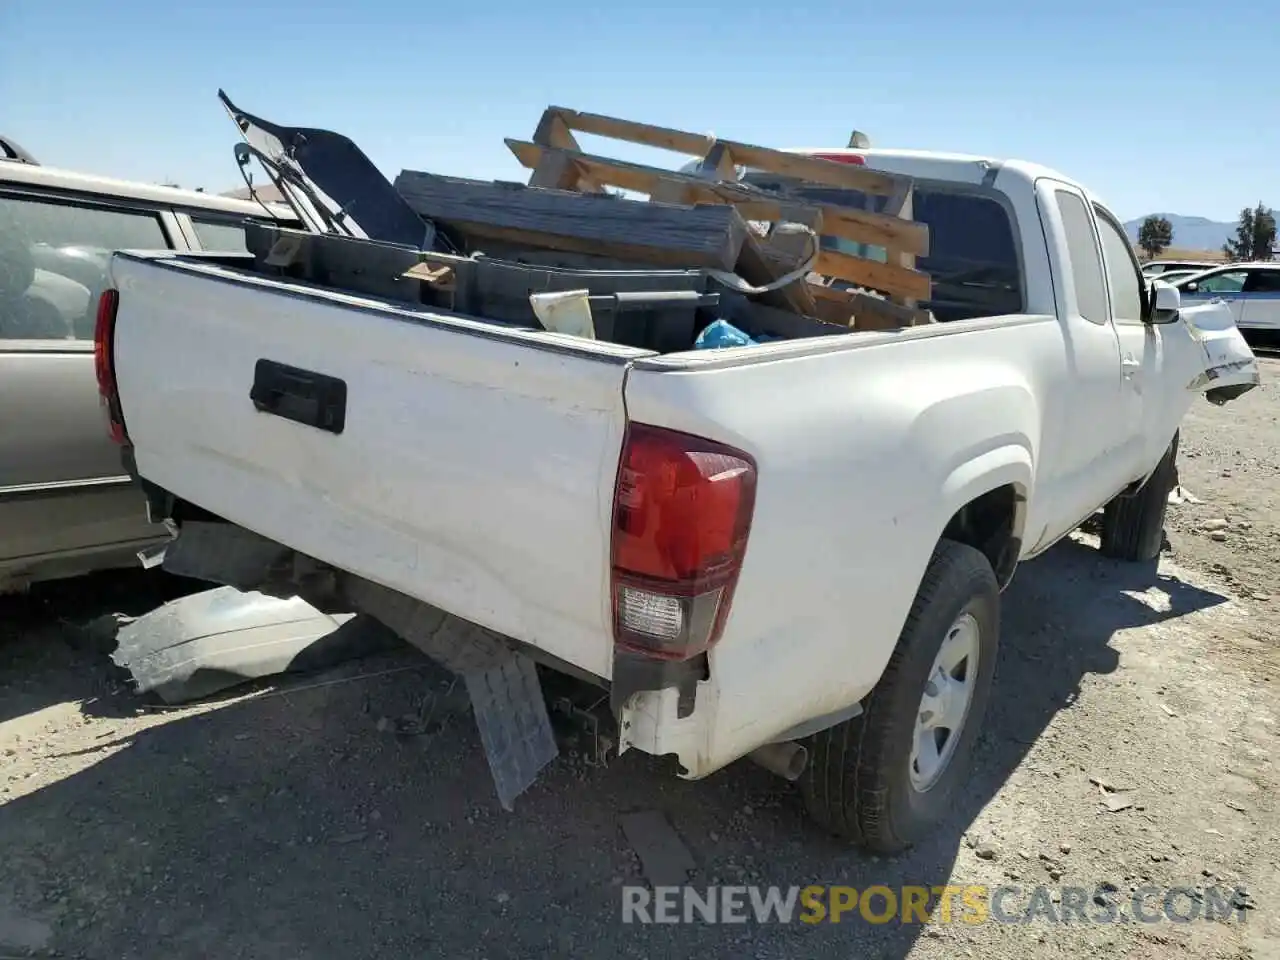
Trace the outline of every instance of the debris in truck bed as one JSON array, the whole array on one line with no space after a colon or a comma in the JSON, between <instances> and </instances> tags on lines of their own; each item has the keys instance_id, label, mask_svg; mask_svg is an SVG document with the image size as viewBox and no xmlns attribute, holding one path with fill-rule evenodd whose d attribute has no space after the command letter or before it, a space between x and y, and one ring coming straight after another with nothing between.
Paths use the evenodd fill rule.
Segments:
<instances>
[{"instance_id":1,"label":"debris in truck bed","mask_svg":"<svg viewBox=\"0 0 1280 960\"><path fill-rule=\"evenodd\" d=\"M868 170L860 166L551 106L545 112L532 141L507 139L507 145L532 174L528 185L480 182L405 170L395 180L396 187L416 211L458 242L461 252L513 258L530 249L589 255L614 264L701 267L716 281L767 306L857 330L893 329L932 321L916 304L932 293L928 275L914 268L914 257L928 252L928 228L911 220L912 182L907 178ZM673 171L584 153L573 136L577 131L701 157L692 171ZM788 180L836 188L818 202L785 189L766 189L739 178L743 166ZM883 261L819 243L819 235L884 249ZM726 223L764 225L762 237L750 228L741 233L708 216L714 209L734 210L741 216ZM879 210L838 204L840 187L867 204L873 201ZM608 187L648 195L648 204L606 193Z\"/></svg>"},{"instance_id":2,"label":"debris in truck bed","mask_svg":"<svg viewBox=\"0 0 1280 960\"><path fill-rule=\"evenodd\" d=\"M701 331L717 320L731 323L756 340L820 336L830 332L892 330L934 320L919 304L931 297L931 278L915 267L915 257L929 253L928 228L912 219L913 183L909 177L867 169L856 152L813 156L552 106L545 110L531 140L505 140L518 161L532 171L528 184L488 182L404 169L391 185L349 140L326 131L278 126L244 112L221 97L246 139L242 160L260 159L307 229L249 227L248 245L258 271L384 299L428 305L537 330L539 323L529 302L503 304L505 315L492 312L517 287L527 295L587 289L596 340L668 353L690 350ZM690 316L599 321L599 296L691 289L684 279L665 289L654 282L682 270L695 276L698 294L724 296L719 306L701 302ZM583 152L574 132L690 155L697 161L677 171ZM556 272L570 268L586 274L569 287L556 280ZM442 256L455 259L419 272L413 268ZM405 215L421 219L422 229L405 224Z\"/></svg>"},{"instance_id":3,"label":"debris in truck bed","mask_svg":"<svg viewBox=\"0 0 1280 960\"><path fill-rule=\"evenodd\" d=\"M879 290L906 307L930 296L929 276L914 269L914 256L928 252L927 228L911 221L912 182L909 178L868 170L860 165L793 153L558 107L547 108L531 143L508 139L506 143L523 165L534 170L530 185L596 191L608 186L648 194L651 200L690 204L721 203L738 207L746 219L771 221L770 240L783 222L802 224L821 234L885 248L886 263L827 248L818 251L813 272ZM576 131L702 158L692 174L615 161L583 153L573 135ZM737 179L739 166L775 174L783 178L857 191L866 196L882 197L880 212L862 210L829 202L817 203L783 192L759 189ZM765 243L765 254L778 252Z\"/></svg>"},{"instance_id":4,"label":"debris in truck bed","mask_svg":"<svg viewBox=\"0 0 1280 960\"><path fill-rule=\"evenodd\" d=\"M461 179L405 170L394 183L416 213L464 236L482 249L485 241L496 240L539 248L597 255L668 267L709 267L731 271L736 265L747 231L746 221L730 206L703 205L691 208L672 204L641 204L611 195L590 195L564 190L531 188L524 185Z\"/></svg>"}]
</instances>

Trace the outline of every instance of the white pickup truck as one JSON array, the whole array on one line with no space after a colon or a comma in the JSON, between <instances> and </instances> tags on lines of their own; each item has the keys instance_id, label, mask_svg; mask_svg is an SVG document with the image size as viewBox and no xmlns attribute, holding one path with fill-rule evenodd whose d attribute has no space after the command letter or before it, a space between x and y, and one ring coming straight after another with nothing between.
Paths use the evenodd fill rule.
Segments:
<instances>
[{"instance_id":1,"label":"white pickup truck","mask_svg":"<svg viewBox=\"0 0 1280 960\"><path fill-rule=\"evenodd\" d=\"M1119 220L1076 182L1031 163L931 153L859 149L867 167L915 178L915 218L930 227L933 325L672 353L585 339L263 276L238 266L180 255L116 254L97 330L100 385L128 466L175 528L215 519L291 549L314 565L423 603L441 623L469 624L536 659L610 689L622 748L678 757L684 776L698 779L751 754L798 778L813 816L839 835L887 853L911 844L941 818L966 771L992 684L1003 590L1020 562L1040 554L1103 507L1103 553L1138 562L1157 558L1182 416L1202 392L1222 403L1259 383L1256 361L1221 303L1181 309L1174 288L1145 282Z\"/></svg>"}]
</instances>

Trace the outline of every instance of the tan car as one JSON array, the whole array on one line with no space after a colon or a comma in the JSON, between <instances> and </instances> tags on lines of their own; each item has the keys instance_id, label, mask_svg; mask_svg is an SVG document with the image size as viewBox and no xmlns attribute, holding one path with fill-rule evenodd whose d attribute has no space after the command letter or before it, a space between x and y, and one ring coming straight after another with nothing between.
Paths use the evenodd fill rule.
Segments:
<instances>
[{"instance_id":1,"label":"tan car","mask_svg":"<svg viewBox=\"0 0 1280 960\"><path fill-rule=\"evenodd\" d=\"M243 221L290 218L287 210L198 192L112 180L39 166L17 146L0 141L0 593L22 589L34 582L138 563L137 551L166 537L163 528L148 522L142 495L125 474L118 447L109 440L100 408L94 367L93 336L96 306L108 257L116 249L172 249L188 251L244 252Z\"/></svg>"}]
</instances>

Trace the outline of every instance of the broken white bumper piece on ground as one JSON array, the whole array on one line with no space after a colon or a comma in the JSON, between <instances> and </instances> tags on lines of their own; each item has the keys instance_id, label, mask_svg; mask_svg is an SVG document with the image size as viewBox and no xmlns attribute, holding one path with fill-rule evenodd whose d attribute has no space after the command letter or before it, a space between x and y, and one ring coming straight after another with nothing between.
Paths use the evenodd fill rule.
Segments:
<instances>
[{"instance_id":1,"label":"broken white bumper piece on ground","mask_svg":"<svg viewBox=\"0 0 1280 960\"><path fill-rule=\"evenodd\" d=\"M512 811L514 799L532 784L539 773L558 753L535 664L497 634L409 596L360 577L351 576L244 529L230 524L187 522L175 540L167 544L163 564L171 573L275 593L295 587L304 596L320 597L365 614L445 668L464 679L499 799L504 808Z\"/></svg>"},{"instance_id":2,"label":"broken white bumper piece on ground","mask_svg":"<svg viewBox=\"0 0 1280 960\"><path fill-rule=\"evenodd\" d=\"M112 660L132 674L139 693L153 692L169 704L195 700L244 682L278 674L325 668L385 645L385 633L374 623L353 623L353 614L326 615L299 597L279 598L225 586L173 600L119 628Z\"/></svg>"}]
</instances>

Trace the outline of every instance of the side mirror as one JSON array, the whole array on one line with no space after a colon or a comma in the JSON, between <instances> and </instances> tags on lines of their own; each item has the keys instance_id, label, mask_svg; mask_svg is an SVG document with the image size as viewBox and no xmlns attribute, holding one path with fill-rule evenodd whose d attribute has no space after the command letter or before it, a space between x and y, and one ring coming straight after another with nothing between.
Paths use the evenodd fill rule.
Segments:
<instances>
[{"instance_id":1,"label":"side mirror","mask_svg":"<svg viewBox=\"0 0 1280 960\"><path fill-rule=\"evenodd\" d=\"M1152 293L1150 299L1151 307L1147 322L1153 324L1165 324L1172 323L1177 320L1180 307L1180 294L1178 289L1169 284L1156 280L1152 285Z\"/></svg>"},{"instance_id":2,"label":"side mirror","mask_svg":"<svg viewBox=\"0 0 1280 960\"><path fill-rule=\"evenodd\" d=\"M1193 283L1186 284L1184 289L1189 293L1193 293L1197 292L1198 288L1198 283Z\"/></svg>"}]
</instances>

